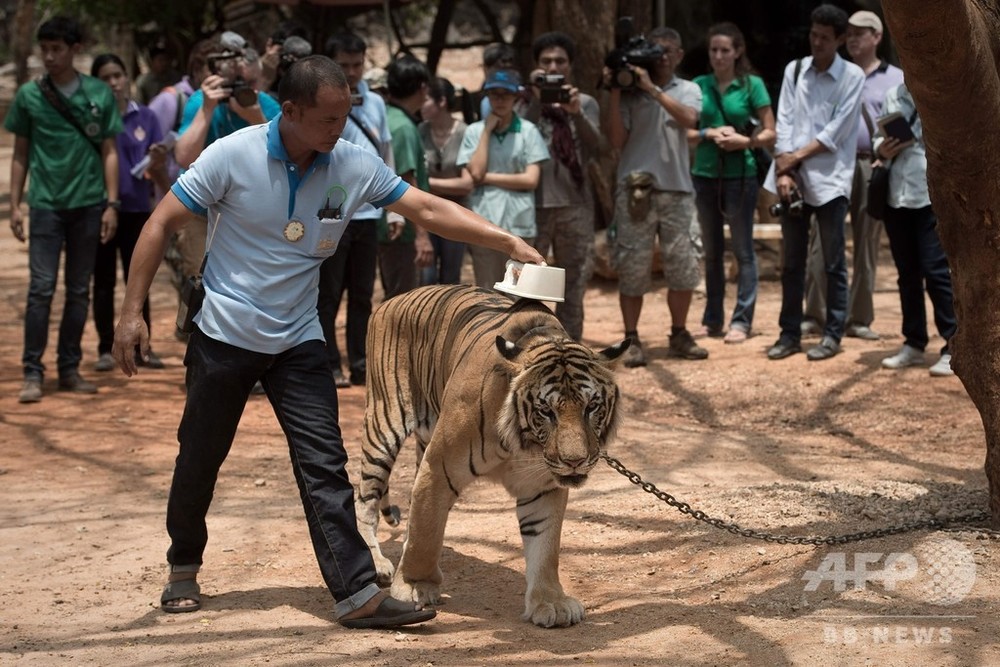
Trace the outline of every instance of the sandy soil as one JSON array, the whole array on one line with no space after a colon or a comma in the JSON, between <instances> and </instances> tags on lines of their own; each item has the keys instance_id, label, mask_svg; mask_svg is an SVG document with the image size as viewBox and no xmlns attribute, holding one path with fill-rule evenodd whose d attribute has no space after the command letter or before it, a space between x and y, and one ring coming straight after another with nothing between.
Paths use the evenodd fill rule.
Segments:
<instances>
[{"instance_id":1,"label":"sandy soil","mask_svg":"<svg viewBox=\"0 0 1000 667\"><path fill-rule=\"evenodd\" d=\"M84 397L56 393L53 376L39 405L17 404L28 253L7 231L9 135L3 135L0 162L0 539L0 664L187 665L473 665L725 665L740 662L755 665L984 665L1000 663L997 645L998 557L991 536L973 531L919 532L834 547L780 545L736 536L685 517L601 463L584 489L573 492L563 534L562 583L588 608L586 621L572 628L544 630L522 621L524 570L512 501L498 487L478 486L460 500L451 515L443 558L445 603L435 621L403 632L348 631L331 622L331 600L321 582L308 540L282 438L266 400L252 397L217 489L203 574L204 609L189 615L165 615L157 607L165 572L164 511L183 399L182 345L170 336L175 300L163 271L153 288L154 345L169 367L132 378L91 372L97 342L92 326L86 331L84 373L100 385L99 395ZM764 282L757 314L758 335L739 347L708 340L711 358L704 363L666 359L664 289L648 296L640 331L653 358L648 368L619 371L625 411L622 430L609 452L652 483L716 517L776 533L828 535L865 530L985 507L984 441L979 417L957 377L931 379L925 369L885 372L878 363L901 344L894 269L885 250L876 299L881 342L846 340L843 355L815 364L800 355L778 363L765 360L764 349L777 336L778 285ZM586 340L597 347L622 337L614 284L596 281L587 294ZM342 420L356 480L363 391L355 387L340 393ZM385 552L398 559L402 530L382 528ZM396 490L412 480L414 461L409 451L398 465ZM46 363L54 366L55 320ZM871 581L856 579L866 557ZM847 590L835 590L838 571Z\"/></svg>"}]
</instances>

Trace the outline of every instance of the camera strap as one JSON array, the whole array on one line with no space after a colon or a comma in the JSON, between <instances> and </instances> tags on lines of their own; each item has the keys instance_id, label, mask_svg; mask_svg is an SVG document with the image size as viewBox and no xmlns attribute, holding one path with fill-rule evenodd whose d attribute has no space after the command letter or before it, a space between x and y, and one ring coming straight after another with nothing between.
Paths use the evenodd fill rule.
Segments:
<instances>
[{"instance_id":1,"label":"camera strap","mask_svg":"<svg viewBox=\"0 0 1000 667\"><path fill-rule=\"evenodd\" d=\"M206 241L206 247L204 256L198 272L198 276L203 276L207 263L212 242L215 234L218 228L221 216L221 211L216 216L215 223L211 230L210 229Z\"/></svg>"},{"instance_id":2,"label":"camera strap","mask_svg":"<svg viewBox=\"0 0 1000 667\"><path fill-rule=\"evenodd\" d=\"M353 114L349 113L348 117L365 136L375 149L376 154L381 155L381 148L380 144L372 134Z\"/></svg>"},{"instance_id":3,"label":"camera strap","mask_svg":"<svg viewBox=\"0 0 1000 667\"><path fill-rule=\"evenodd\" d=\"M93 147L100 156L101 153L101 147L93 141L79 122L66 105L64 100L55 89L47 75L36 80L37 85L44 97L56 111L80 133L89 145ZM82 79L80 83L81 89L83 85Z\"/></svg>"}]
</instances>

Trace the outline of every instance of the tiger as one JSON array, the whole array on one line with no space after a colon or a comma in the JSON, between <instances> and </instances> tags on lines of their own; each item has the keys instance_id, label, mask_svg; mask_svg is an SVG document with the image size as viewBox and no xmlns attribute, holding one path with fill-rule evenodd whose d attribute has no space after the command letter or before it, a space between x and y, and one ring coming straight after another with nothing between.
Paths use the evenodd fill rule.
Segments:
<instances>
[{"instance_id":1,"label":"tiger","mask_svg":"<svg viewBox=\"0 0 1000 667\"><path fill-rule=\"evenodd\" d=\"M502 485L514 497L522 540L527 584L524 619L543 627L566 627L580 622L586 613L581 602L565 594L557 575L561 533L569 489L582 486L618 427L620 392L612 373L617 360L629 346L630 338L597 353L570 338L550 309L541 303L471 286L432 286L422 287L385 301L371 316L367 341L367 389L357 514L358 528L370 548L381 585L390 585L391 596L423 605L439 605L443 576L439 565L448 513L462 491L480 477ZM388 495L389 477L405 438L415 435L418 463L412 490L406 533L398 568L382 554L376 533L381 513L393 524Z\"/></svg>"}]
</instances>

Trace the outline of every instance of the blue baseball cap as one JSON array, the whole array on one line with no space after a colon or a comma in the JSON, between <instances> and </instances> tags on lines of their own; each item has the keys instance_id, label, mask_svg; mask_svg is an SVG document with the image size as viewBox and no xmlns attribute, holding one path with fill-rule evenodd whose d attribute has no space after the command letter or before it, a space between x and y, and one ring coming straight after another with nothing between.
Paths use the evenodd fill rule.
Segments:
<instances>
[{"instance_id":1,"label":"blue baseball cap","mask_svg":"<svg viewBox=\"0 0 1000 667\"><path fill-rule=\"evenodd\" d=\"M514 93L520 93L523 89L520 75L516 70L510 69L496 69L488 72L483 88L484 91L495 89L502 89Z\"/></svg>"}]
</instances>

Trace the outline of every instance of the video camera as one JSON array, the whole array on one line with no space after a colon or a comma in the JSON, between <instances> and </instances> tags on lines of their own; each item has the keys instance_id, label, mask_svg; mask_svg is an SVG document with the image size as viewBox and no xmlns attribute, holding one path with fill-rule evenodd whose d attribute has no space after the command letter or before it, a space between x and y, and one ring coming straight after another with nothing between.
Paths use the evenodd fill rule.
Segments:
<instances>
[{"instance_id":1,"label":"video camera","mask_svg":"<svg viewBox=\"0 0 1000 667\"><path fill-rule=\"evenodd\" d=\"M532 83L539 88L540 93L539 97L542 104L567 103L570 101L570 93L569 89L565 88L566 81L564 76L560 74L537 74Z\"/></svg>"},{"instance_id":2,"label":"video camera","mask_svg":"<svg viewBox=\"0 0 1000 667\"><path fill-rule=\"evenodd\" d=\"M605 64L612 72L610 88L629 89L637 86L638 78L628 65L641 67L647 71L654 67L663 55L663 49L660 45L646 39L641 35L636 35L632 16L618 18L615 29L615 48L606 54Z\"/></svg>"},{"instance_id":3,"label":"video camera","mask_svg":"<svg viewBox=\"0 0 1000 667\"><path fill-rule=\"evenodd\" d=\"M213 74L223 77L223 87L230 90L230 97L234 98L241 107L248 107L254 105L257 101L257 93L238 72L238 60L242 58L242 53L236 51L227 50L219 52L208 54L206 58L209 70Z\"/></svg>"}]
</instances>

